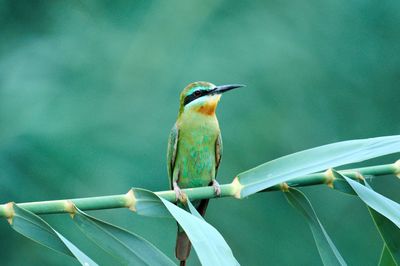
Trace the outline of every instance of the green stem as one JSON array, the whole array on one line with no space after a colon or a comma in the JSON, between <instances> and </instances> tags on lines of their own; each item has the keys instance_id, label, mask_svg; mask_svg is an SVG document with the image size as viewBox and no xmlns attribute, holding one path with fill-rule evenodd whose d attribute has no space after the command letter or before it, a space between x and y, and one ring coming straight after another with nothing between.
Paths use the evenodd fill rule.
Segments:
<instances>
[{"instance_id":1,"label":"green stem","mask_svg":"<svg viewBox=\"0 0 400 266\"><path fill-rule=\"evenodd\" d=\"M214 188L210 186L208 187L200 187L196 188L182 189L183 193L184 191L190 200L197 200L201 199L214 198L218 196L215 195ZM230 197L234 196L235 188L234 184L223 184L221 185L220 186L221 190L221 194L219 197ZM176 201L176 195L174 191L170 190L168 191L163 191L155 192L157 195L169 201L174 202Z\"/></svg>"},{"instance_id":2,"label":"green stem","mask_svg":"<svg viewBox=\"0 0 400 266\"><path fill-rule=\"evenodd\" d=\"M363 176L378 176L394 174L396 175L399 174L399 161L395 162L397 163L391 164L372 166L355 169L341 170L340 173L354 180L358 179L360 174ZM293 187L300 187L316 185L327 184L330 178L326 171L319 173L311 174L293 179L287 183L288 186ZM282 189L280 185L278 185L266 189L261 192L274 191L280 190Z\"/></svg>"},{"instance_id":3,"label":"green stem","mask_svg":"<svg viewBox=\"0 0 400 266\"><path fill-rule=\"evenodd\" d=\"M20 203L16 205L37 214L43 214L66 213L70 212L70 202L74 203L80 210L94 210L131 207L132 201L132 192L130 191L126 194L75 199ZM399 160L398 163L366 167L357 169L343 170L339 172L353 179L357 179L360 174L364 176L371 175L376 176L394 174L399 175ZM302 176L291 180L285 185L292 187L299 187L315 185L328 184L330 176L326 172ZM182 189L191 200L211 198L216 198L213 187L201 187L199 188ZM225 184L221 185L221 197L234 197L240 184L233 182L230 184ZM175 201L175 192L170 190L164 191L154 192L158 195L171 202ZM0 206L0 217L10 218L11 212L7 203ZM282 190L282 185L277 185L262 191L263 192Z\"/></svg>"}]
</instances>

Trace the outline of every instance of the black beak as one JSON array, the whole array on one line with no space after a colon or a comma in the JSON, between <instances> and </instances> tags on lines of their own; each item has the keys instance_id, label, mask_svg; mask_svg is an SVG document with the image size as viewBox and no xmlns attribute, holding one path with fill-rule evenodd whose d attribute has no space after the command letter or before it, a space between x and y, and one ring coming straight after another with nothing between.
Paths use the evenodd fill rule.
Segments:
<instances>
[{"instance_id":1,"label":"black beak","mask_svg":"<svg viewBox=\"0 0 400 266\"><path fill-rule=\"evenodd\" d=\"M245 85L239 84L231 84L229 85L224 85L216 86L216 88L211 92L214 94L221 94L230 90L237 89L235 88L245 87Z\"/></svg>"}]
</instances>

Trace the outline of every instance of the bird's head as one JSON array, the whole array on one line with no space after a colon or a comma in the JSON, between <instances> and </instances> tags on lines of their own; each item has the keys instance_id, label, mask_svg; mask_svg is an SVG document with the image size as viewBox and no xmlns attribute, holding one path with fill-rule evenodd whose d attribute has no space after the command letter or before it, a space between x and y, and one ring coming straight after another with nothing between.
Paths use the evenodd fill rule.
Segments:
<instances>
[{"instance_id":1,"label":"bird's head","mask_svg":"<svg viewBox=\"0 0 400 266\"><path fill-rule=\"evenodd\" d=\"M214 114L222 93L226 92L233 89L245 86L240 84L223 85L217 86L208 82L197 81L190 84L184 88L180 95L180 109L179 113L181 114L184 112L193 111L201 113L207 115L214 115Z\"/></svg>"}]
</instances>

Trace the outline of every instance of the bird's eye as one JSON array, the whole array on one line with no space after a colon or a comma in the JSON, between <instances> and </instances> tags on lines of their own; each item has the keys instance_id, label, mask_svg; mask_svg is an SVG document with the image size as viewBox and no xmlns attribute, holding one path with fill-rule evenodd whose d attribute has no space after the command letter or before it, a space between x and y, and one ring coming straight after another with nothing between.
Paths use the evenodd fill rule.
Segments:
<instances>
[{"instance_id":1,"label":"bird's eye","mask_svg":"<svg viewBox=\"0 0 400 266\"><path fill-rule=\"evenodd\" d=\"M194 92L195 97L196 96L200 96L201 94L200 90L198 90Z\"/></svg>"}]
</instances>

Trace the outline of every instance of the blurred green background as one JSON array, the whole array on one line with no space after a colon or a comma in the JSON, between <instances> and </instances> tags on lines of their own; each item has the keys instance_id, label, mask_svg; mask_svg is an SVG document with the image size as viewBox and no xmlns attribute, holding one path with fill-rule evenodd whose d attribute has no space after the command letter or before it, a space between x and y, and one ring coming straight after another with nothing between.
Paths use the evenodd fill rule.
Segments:
<instances>
[{"instance_id":1,"label":"blurred green background","mask_svg":"<svg viewBox=\"0 0 400 266\"><path fill-rule=\"evenodd\" d=\"M177 116L179 92L191 81L204 80L217 84L244 83L248 87L224 95L218 110L218 114L224 142L224 155L219 174L220 183L230 182L236 174L274 158L304 149L340 140L400 134L400 0L366 1L327 0L321 1L177 1L24 1L0 0L0 202L21 202L126 193L133 186L158 191L168 188L165 160L168 133ZM241 201L229 198L211 201L206 218L223 234L241 265L320 265L321 261L305 220L288 205L280 192L259 194ZM365 207L354 197L344 195L322 186L303 189L310 197L323 224L349 265L376 265L381 251L382 243ZM46 249L13 232L4 219L0 224L0 258L3 265L77 265L73 259ZM125 210L110 210L90 213L143 235L173 258L176 228L172 220L140 217ZM114 261L83 237L67 215L52 215L43 217L102 265L116 265ZM399 202L400 183L393 176L380 177L373 184L378 191ZM400 155L377 159L363 164L393 163ZM199 265L193 251L189 265Z\"/></svg>"}]
</instances>

